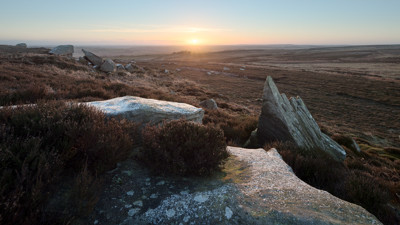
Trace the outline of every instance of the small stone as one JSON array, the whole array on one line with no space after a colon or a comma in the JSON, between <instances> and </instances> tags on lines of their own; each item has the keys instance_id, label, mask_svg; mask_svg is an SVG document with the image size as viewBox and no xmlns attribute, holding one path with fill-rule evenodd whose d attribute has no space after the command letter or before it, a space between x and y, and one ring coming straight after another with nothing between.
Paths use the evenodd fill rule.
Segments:
<instances>
[{"instance_id":1,"label":"small stone","mask_svg":"<svg viewBox=\"0 0 400 225\"><path fill-rule=\"evenodd\" d=\"M128 191L126 194L129 196L133 196L134 195L134 191Z\"/></svg>"},{"instance_id":2,"label":"small stone","mask_svg":"<svg viewBox=\"0 0 400 225\"><path fill-rule=\"evenodd\" d=\"M131 204L127 204L126 203L125 208L131 208L133 206Z\"/></svg>"},{"instance_id":3,"label":"small stone","mask_svg":"<svg viewBox=\"0 0 400 225\"><path fill-rule=\"evenodd\" d=\"M95 225L99 223L98 219L97 221L96 219L94 222Z\"/></svg>"},{"instance_id":4,"label":"small stone","mask_svg":"<svg viewBox=\"0 0 400 225\"><path fill-rule=\"evenodd\" d=\"M141 210L137 208L132 208L134 209L130 209L128 212L128 216L132 216L139 212Z\"/></svg>"},{"instance_id":5,"label":"small stone","mask_svg":"<svg viewBox=\"0 0 400 225\"><path fill-rule=\"evenodd\" d=\"M187 223L189 221L190 217L191 216L186 216L183 218L183 222Z\"/></svg>"},{"instance_id":6,"label":"small stone","mask_svg":"<svg viewBox=\"0 0 400 225\"><path fill-rule=\"evenodd\" d=\"M225 210L225 216L228 220L232 217L233 213L231 209L228 207L226 207Z\"/></svg>"},{"instance_id":7,"label":"small stone","mask_svg":"<svg viewBox=\"0 0 400 225\"><path fill-rule=\"evenodd\" d=\"M196 201L200 203L203 203L207 201L208 200L208 196L200 194L198 195L196 195L194 199Z\"/></svg>"},{"instance_id":8,"label":"small stone","mask_svg":"<svg viewBox=\"0 0 400 225\"><path fill-rule=\"evenodd\" d=\"M154 199L159 197L158 196L158 195L153 193L154 194L151 194L150 198Z\"/></svg>"},{"instance_id":9,"label":"small stone","mask_svg":"<svg viewBox=\"0 0 400 225\"><path fill-rule=\"evenodd\" d=\"M181 191L180 193L181 195L185 195L189 194L189 191Z\"/></svg>"},{"instance_id":10,"label":"small stone","mask_svg":"<svg viewBox=\"0 0 400 225\"><path fill-rule=\"evenodd\" d=\"M141 207L143 206L143 202L140 200L136 201L133 203L133 205Z\"/></svg>"},{"instance_id":11,"label":"small stone","mask_svg":"<svg viewBox=\"0 0 400 225\"><path fill-rule=\"evenodd\" d=\"M156 185L160 186L158 185L164 185L165 183L165 181L159 181Z\"/></svg>"},{"instance_id":12,"label":"small stone","mask_svg":"<svg viewBox=\"0 0 400 225\"><path fill-rule=\"evenodd\" d=\"M170 209L166 211L166 214L168 218L170 218L174 216L175 214L175 210L174 209Z\"/></svg>"}]
</instances>

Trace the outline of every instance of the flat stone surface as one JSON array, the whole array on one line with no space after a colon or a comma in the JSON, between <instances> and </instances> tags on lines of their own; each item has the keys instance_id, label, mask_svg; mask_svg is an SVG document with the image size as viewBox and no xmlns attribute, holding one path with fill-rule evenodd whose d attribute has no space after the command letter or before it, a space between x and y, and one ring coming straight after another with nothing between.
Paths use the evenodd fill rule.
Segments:
<instances>
[{"instance_id":1,"label":"flat stone surface","mask_svg":"<svg viewBox=\"0 0 400 225\"><path fill-rule=\"evenodd\" d=\"M272 149L267 152L262 149L247 149L232 147L228 147L228 151L232 154L225 164L225 168L211 177L203 178L161 177L150 174L148 170L132 160L128 160L120 164L118 168L107 174L106 187L93 213L86 224L92 224L96 221L100 224L258 224L381 224L374 216L361 207L339 199L324 191L319 190L310 186L296 177L289 166L282 159L276 150ZM134 195L125 195L129 191L133 191ZM131 171L131 177L124 171ZM143 204L136 204L139 200ZM161 181L164 185L158 185Z\"/></svg>"},{"instance_id":2,"label":"flat stone surface","mask_svg":"<svg viewBox=\"0 0 400 225\"><path fill-rule=\"evenodd\" d=\"M181 103L142 98L130 96L126 96L108 100L84 103L85 104L96 107L102 111L108 116L122 116L128 119L136 122L145 124L147 123L156 124L161 122L164 120L174 120L184 118L187 120L201 123L204 113L205 112L201 109L185 103Z\"/></svg>"}]
</instances>

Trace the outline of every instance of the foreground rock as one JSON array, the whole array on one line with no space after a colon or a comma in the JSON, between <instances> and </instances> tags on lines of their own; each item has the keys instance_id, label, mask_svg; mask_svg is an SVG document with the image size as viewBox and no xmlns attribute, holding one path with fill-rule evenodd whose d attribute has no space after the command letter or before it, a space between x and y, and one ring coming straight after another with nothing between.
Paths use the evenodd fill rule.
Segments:
<instances>
[{"instance_id":1,"label":"foreground rock","mask_svg":"<svg viewBox=\"0 0 400 225\"><path fill-rule=\"evenodd\" d=\"M49 51L50 54L59 55L63 55L67 56L72 57L73 53L74 53L74 49L73 45L60 45L55 47Z\"/></svg>"},{"instance_id":2,"label":"foreground rock","mask_svg":"<svg viewBox=\"0 0 400 225\"><path fill-rule=\"evenodd\" d=\"M106 72L114 72L116 69L116 65L113 60L109 59L107 59L101 64L100 69L101 71Z\"/></svg>"},{"instance_id":3,"label":"foreground rock","mask_svg":"<svg viewBox=\"0 0 400 225\"><path fill-rule=\"evenodd\" d=\"M148 123L153 124L157 124L165 120L174 120L184 118L189 121L201 123L204 115L204 111L188 104L150 99L130 96L125 96L104 101L90 102L85 104L93 106L103 111L108 116L120 116L139 123L146 124Z\"/></svg>"},{"instance_id":4,"label":"foreground rock","mask_svg":"<svg viewBox=\"0 0 400 225\"><path fill-rule=\"evenodd\" d=\"M103 64L103 59L100 57L96 55L91 52L87 51L83 49L82 48L82 52L85 54L84 58L95 66L101 66L102 62Z\"/></svg>"},{"instance_id":5,"label":"foreground rock","mask_svg":"<svg viewBox=\"0 0 400 225\"><path fill-rule=\"evenodd\" d=\"M218 108L217 103L214 101L216 100L210 99L206 100L205 100L201 102L200 101L200 106L206 109L215 110L219 109Z\"/></svg>"},{"instance_id":6,"label":"foreground rock","mask_svg":"<svg viewBox=\"0 0 400 225\"><path fill-rule=\"evenodd\" d=\"M227 147L232 155L226 163L223 172L209 178L188 178L152 176L148 170L131 160L124 162L116 169L107 174L106 182L107 186L104 190L96 207L87 224L212 224L381 224L376 218L361 207L339 199L324 191L319 190L310 186L296 177L289 166L282 159L274 148L267 152L262 149L245 149L233 147Z\"/></svg>"},{"instance_id":7,"label":"foreground rock","mask_svg":"<svg viewBox=\"0 0 400 225\"><path fill-rule=\"evenodd\" d=\"M298 147L309 150L320 149L324 151L338 161L343 161L346 156L345 150L328 136L322 133L318 125L315 121L300 97L292 98L288 99L285 94L280 94L275 84L270 76L268 76L264 85L262 111L259 119L257 135L260 144L270 141L290 141L296 144Z\"/></svg>"}]
</instances>

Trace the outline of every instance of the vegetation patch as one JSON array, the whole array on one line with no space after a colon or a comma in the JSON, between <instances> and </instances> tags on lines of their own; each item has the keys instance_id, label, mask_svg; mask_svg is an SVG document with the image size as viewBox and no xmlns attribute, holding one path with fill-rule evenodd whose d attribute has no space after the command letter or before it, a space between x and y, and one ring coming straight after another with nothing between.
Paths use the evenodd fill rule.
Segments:
<instances>
[{"instance_id":1,"label":"vegetation patch","mask_svg":"<svg viewBox=\"0 0 400 225\"><path fill-rule=\"evenodd\" d=\"M227 151L223 131L217 128L211 126L207 126L182 120L165 122L162 126L150 126L145 128L143 132L143 150L141 158L146 165L157 172L166 174L167 173L181 175L208 175L219 168L221 164L229 155Z\"/></svg>"},{"instance_id":2,"label":"vegetation patch","mask_svg":"<svg viewBox=\"0 0 400 225\"><path fill-rule=\"evenodd\" d=\"M78 217L90 211L97 199L93 192L99 187L98 175L114 167L118 161L125 159L133 148L133 140L137 137L136 126L129 122L106 118L104 114L92 108L82 105L74 105L59 102L55 103L42 103L33 106L15 107L5 107L0 110L0 203L1 212L0 217L0 224L21 224L66 223L69 219ZM61 188L67 188L60 184L67 180L73 180L74 186L69 190L65 191L66 195L54 208L60 207L57 213L49 214L45 209L51 196Z\"/></svg>"}]
</instances>

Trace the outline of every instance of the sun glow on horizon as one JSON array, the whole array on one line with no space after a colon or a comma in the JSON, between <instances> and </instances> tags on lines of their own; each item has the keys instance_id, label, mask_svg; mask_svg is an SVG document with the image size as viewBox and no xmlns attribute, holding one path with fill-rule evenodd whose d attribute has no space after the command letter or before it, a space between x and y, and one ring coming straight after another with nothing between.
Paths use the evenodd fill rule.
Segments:
<instances>
[{"instance_id":1,"label":"sun glow on horizon","mask_svg":"<svg viewBox=\"0 0 400 225\"><path fill-rule=\"evenodd\" d=\"M199 40L197 39L192 39L191 41L190 39L190 44L194 45L198 45L199 44Z\"/></svg>"}]
</instances>

